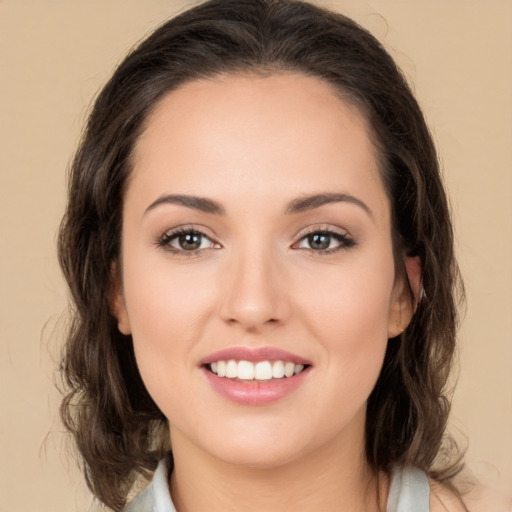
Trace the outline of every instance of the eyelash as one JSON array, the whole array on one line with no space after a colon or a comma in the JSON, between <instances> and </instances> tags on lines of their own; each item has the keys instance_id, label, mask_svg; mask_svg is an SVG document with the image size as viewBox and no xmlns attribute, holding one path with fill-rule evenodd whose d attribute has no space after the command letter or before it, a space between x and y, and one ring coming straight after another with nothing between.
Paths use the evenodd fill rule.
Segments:
<instances>
[{"instance_id":1,"label":"eyelash","mask_svg":"<svg viewBox=\"0 0 512 512\"><path fill-rule=\"evenodd\" d=\"M199 229L188 227L182 227L163 234L156 241L156 246L177 255L182 255L188 257L198 256L200 252L214 247L200 249L189 250L173 247L171 244L172 241L183 235L195 235L201 238L205 238L209 240L213 246L217 244L206 234Z\"/></svg>"},{"instance_id":2,"label":"eyelash","mask_svg":"<svg viewBox=\"0 0 512 512\"><path fill-rule=\"evenodd\" d=\"M298 242L294 243L292 247L294 248L307 250L316 256L321 256L328 255L352 248L356 245L356 241L347 234L343 234L328 228L313 228L302 234ZM317 250L310 248L301 248L297 247L300 243L315 235L324 235L336 240L339 244L335 247L321 250Z\"/></svg>"},{"instance_id":3,"label":"eyelash","mask_svg":"<svg viewBox=\"0 0 512 512\"><path fill-rule=\"evenodd\" d=\"M156 240L156 246L175 254L190 257L199 255L202 251L220 247L220 245L212 240L207 234L202 231L195 228L187 227L183 227L165 233ZM293 249L306 250L317 256L329 255L340 251L350 249L356 245L356 241L349 236L330 229L322 229L314 228L307 232L302 234L299 240L291 246ZM210 240L212 247L194 249L189 250L173 247L170 242L183 235L194 235L203 239L203 237ZM311 248L298 247L300 243L315 235L323 235L335 240L339 243L336 247L316 250Z\"/></svg>"}]
</instances>

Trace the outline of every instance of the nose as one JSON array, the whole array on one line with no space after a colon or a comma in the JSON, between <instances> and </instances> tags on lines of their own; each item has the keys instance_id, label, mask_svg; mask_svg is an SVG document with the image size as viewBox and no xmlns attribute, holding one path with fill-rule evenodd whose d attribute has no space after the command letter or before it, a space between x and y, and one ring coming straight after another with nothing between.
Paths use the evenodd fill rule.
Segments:
<instances>
[{"instance_id":1,"label":"nose","mask_svg":"<svg viewBox=\"0 0 512 512\"><path fill-rule=\"evenodd\" d=\"M271 326L276 326L285 322L289 315L290 309L283 274L280 270L277 262L272 260L267 251L260 250L259 252L249 251L232 259L223 282L222 300L220 313L223 320L229 324L238 325L248 332L259 332Z\"/></svg>"}]
</instances>

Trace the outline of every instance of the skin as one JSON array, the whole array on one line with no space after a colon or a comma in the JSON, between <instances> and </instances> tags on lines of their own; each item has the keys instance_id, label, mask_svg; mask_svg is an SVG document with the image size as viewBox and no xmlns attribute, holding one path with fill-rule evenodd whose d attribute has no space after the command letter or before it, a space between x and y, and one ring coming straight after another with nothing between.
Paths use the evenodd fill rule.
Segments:
<instances>
[{"instance_id":1,"label":"skin","mask_svg":"<svg viewBox=\"0 0 512 512\"><path fill-rule=\"evenodd\" d=\"M414 311L404 277L395 271L391 238L390 208L364 118L320 79L285 72L265 77L227 76L190 83L167 95L150 116L133 155L134 168L126 193L123 212L122 255L112 307L122 333L132 334L139 369L148 391L169 420L175 467L169 484L179 512L206 510L338 510L384 510L389 482L384 475L374 475L366 465L364 454L365 404L381 369L387 342L406 327ZM199 362L213 352L235 346L278 347L310 360L313 365L300 387L277 402L261 406L248 406L232 403L212 389ZM306 195L330 192L349 195L361 202L335 201L297 213L286 213L289 203ZM225 212L220 215L165 201L149 207L167 194L191 195L216 201ZM198 251L188 253L170 233L177 227L192 228L205 234ZM307 233L328 230L346 238L343 244L331 237L331 253L312 248ZM414 258L404 258L414 290L419 282L419 264Z\"/></svg>"}]
</instances>

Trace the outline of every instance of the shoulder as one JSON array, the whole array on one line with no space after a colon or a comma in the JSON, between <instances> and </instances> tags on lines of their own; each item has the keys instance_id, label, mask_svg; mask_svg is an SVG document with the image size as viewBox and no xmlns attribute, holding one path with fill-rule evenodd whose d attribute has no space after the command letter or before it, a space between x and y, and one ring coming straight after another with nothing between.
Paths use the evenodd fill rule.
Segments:
<instances>
[{"instance_id":1,"label":"shoulder","mask_svg":"<svg viewBox=\"0 0 512 512\"><path fill-rule=\"evenodd\" d=\"M430 512L465 512L468 510L459 496L451 489L446 485L429 478L430 492Z\"/></svg>"},{"instance_id":2,"label":"shoulder","mask_svg":"<svg viewBox=\"0 0 512 512\"><path fill-rule=\"evenodd\" d=\"M468 491L462 493L462 499L456 492L446 485L429 478L430 491L430 512L512 512L512 496L481 485L476 485Z\"/></svg>"}]
</instances>

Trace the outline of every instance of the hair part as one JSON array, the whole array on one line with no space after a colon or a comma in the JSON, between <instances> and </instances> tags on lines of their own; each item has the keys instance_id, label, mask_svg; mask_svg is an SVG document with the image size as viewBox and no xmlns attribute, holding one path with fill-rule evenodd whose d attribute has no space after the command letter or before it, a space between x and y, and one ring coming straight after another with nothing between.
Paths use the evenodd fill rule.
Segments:
<instances>
[{"instance_id":1,"label":"hair part","mask_svg":"<svg viewBox=\"0 0 512 512\"><path fill-rule=\"evenodd\" d=\"M61 368L67 391L60 408L64 424L73 435L83 461L88 485L97 498L113 509L121 509L137 475L149 476L169 448L167 421L146 390L137 368L131 337L120 334L108 300L113 285L112 266L120 257L123 196L130 178L133 151L149 116L164 96L187 82L225 74L295 72L322 79L364 115L379 159L381 175L391 205L395 261L400 262L404 252L421 259L422 283L426 297L418 301L417 311L405 332L389 341L382 372L367 404L366 455L371 469L389 472L394 464L414 464L440 479L452 476L459 466L452 461L435 469L434 462L442 445L450 406L445 387L454 356L457 321L457 286L460 281L454 253L451 221L434 145L419 107L398 67L378 41L352 20L304 2L289 0L211 0L187 11L162 25L125 58L96 99L70 170L67 210L61 224L58 244L60 263L71 293L73 311Z\"/></svg>"}]
</instances>

